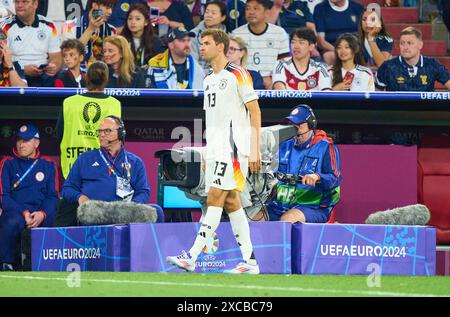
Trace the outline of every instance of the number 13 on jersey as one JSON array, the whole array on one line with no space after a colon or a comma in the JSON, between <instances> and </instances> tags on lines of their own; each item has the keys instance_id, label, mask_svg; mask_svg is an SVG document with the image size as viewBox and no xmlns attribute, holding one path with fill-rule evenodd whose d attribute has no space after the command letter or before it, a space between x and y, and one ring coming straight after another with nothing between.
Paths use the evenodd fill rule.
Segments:
<instances>
[{"instance_id":1,"label":"number 13 on jersey","mask_svg":"<svg viewBox=\"0 0 450 317\"><path fill-rule=\"evenodd\" d=\"M215 107L216 99L216 93L209 93L208 95L207 93L208 103L208 107Z\"/></svg>"}]
</instances>

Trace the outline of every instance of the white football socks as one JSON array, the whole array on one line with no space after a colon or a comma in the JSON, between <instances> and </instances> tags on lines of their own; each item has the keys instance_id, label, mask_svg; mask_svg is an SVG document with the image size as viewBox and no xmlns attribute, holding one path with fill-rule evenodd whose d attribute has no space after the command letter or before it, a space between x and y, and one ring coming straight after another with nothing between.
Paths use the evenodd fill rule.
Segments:
<instances>
[{"instance_id":1,"label":"white football socks","mask_svg":"<svg viewBox=\"0 0 450 317\"><path fill-rule=\"evenodd\" d=\"M206 239L212 236L216 230L220 223L223 208L213 206L209 206L208 208L200 229L193 245L189 252L193 259L196 260L199 255L202 251L206 243Z\"/></svg>"},{"instance_id":2,"label":"white football socks","mask_svg":"<svg viewBox=\"0 0 450 317\"><path fill-rule=\"evenodd\" d=\"M242 207L240 209L234 212L228 213L233 232L235 236L237 242L241 250L243 258L247 263L252 265L256 265L256 261L253 255L253 248L250 236L250 230L248 221L245 213Z\"/></svg>"}]
</instances>

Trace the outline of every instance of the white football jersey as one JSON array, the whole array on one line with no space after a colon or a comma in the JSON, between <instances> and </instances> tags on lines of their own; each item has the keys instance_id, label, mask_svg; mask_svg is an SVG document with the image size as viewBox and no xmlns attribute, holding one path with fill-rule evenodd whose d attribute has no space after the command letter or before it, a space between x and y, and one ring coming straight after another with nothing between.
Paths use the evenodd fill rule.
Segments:
<instances>
[{"instance_id":1,"label":"white football jersey","mask_svg":"<svg viewBox=\"0 0 450 317\"><path fill-rule=\"evenodd\" d=\"M48 53L60 53L60 38L57 30L55 26L51 21L40 15L37 15L35 20L31 26L26 25L14 16L10 20L7 24L3 25L2 28L7 34L8 38L8 45L13 55L13 61L19 63L22 68L30 64L40 65L48 63Z\"/></svg>"},{"instance_id":2,"label":"white football jersey","mask_svg":"<svg viewBox=\"0 0 450 317\"><path fill-rule=\"evenodd\" d=\"M287 90L320 90L331 89L331 81L327 70L324 64L316 62L311 58L307 69L302 75L297 69L291 57L288 61L279 61L273 70L272 79L272 83L280 82L284 84Z\"/></svg>"},{"instance_id":3,"label":"white football jersey","mask_svg":"<svg viewBox=\"0 0 450 317\"><path fill-rule=\"evenodd\" d=\"M250 137L251 133L250 116L245 104L258 98L253 88L252 78L246 69L235 64L228 63L225 68L218 73L212 73L207 76L203 82L204 96L204 107L206 118L206 159L215 159L223 157L229 157L234 150L234 144L238 151L243 155L249 156L250 152Z\"/></svg>"},{"instance_id":4,"label":"white football jersey","mask_svg":"<svg viewBox=\"0 0 450 317\"><path fill-rule=\"evenodd\" d=\"M271 75L274 66L279 59L285 58L290 56L289 38L285 30L278 26L268 23L265 31L260 34L255 34L250 31L248 24L246 24L236 29L231 33L234 35L240 37L245 41L248 49L248 69L252 70L259 71L263 77Z\"/></svg>"},{"instance_id":5,"label":"white football jersey","mask_svg":"<svg viewBox=\"0 0 450 317\"><path fill-rule=\"evenodd\" d=\"M374 77L372 72L369 68L359 65L357 65L354 69L349 72L354 74L354 76L350 90L351 91L375 91ZM344 78L347 71L342 67L342 78ZM330 70L330 75L332 79L332 73Z\"/></svg>"}]
</instances>

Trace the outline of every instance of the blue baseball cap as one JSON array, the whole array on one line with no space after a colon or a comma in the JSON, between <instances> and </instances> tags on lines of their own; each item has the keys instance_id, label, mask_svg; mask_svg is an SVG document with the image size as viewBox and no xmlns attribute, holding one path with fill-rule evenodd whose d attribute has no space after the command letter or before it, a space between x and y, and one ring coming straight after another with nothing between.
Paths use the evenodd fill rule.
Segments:
<instances>
[{"instance_id":1,"label":"blue baseball cap","mask_svg":"<svg viewBox=\"0 0 450 317\"><path fill-rule=\"evenodd\" d=\"M285 117L285 120L287 120L297 125L303 123L307 122L310 117L314 115L310 109L309 107L305 107L304 105L300 105L292 110L289 116Z\"/></svg>"},{"instance_id":2,"label":"blue baseball cap","mask_svg":"<svg viewBox=\"0 0 450 317\"><path fill-rule=\"evenodd\" d=\"M34 125L30 123L27 124L23 125L22 125L16 133L16 137L19 137L25 140L26 141L33 139L31 138L35 138L39 139L40 137L38 128Z\"/></svg>"},{"instance_id":3,"label":"blue baseball cap","mask_svg":"<svg viewBox=\"0 0 450 317\"><path fill-rule=\"evenodd\" d=\"M195 37L196 36L194 32L187 31L186 29L182 27L180 27L173 29L168 35L168 42L172 42L173 40L178 39L180 40L187 36L191 37Z\"/></svg>"}]
</instances>

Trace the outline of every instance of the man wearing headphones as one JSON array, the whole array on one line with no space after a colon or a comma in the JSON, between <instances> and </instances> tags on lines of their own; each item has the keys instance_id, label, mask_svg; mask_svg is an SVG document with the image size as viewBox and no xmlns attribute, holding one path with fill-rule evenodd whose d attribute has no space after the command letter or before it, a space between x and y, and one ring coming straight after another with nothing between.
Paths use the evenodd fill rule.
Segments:
<instances>
[{"instance_id":1,"label":"man wearing headphones","mask_svg":"<svg viewBox=\"0 0 450 317\"><path fill-rule=\"evenodd\" d=\"M111 115L105 118L100 124L98 132L101 147L81 154L76 160L63 187L62 195L64 199L72 203L76 203L81 204L90 199L110 202L122 200L145 204L149 202L150 195L150 191L147 179L145 167L141 159L135 155L125 150L124 142L126 133L123 121L118 117Z\"/></svg>"},{"instance_id":2,"label":"man wearing headphones","mask_svg":"<svg viewBox=\"0 0 450 317\"><path fill-rule=\"evenodd\" d=\"M274 198L267 204L270 220L288 221L292 223L300 222L319 223L327 222L333 208L340 199L340 186L341 178L339 152L332 139L328 138L324 131L316 129L317 121L311 107L302 103L292 110L289 116L284 119L297 128L296 136L280 144L279 149L279 165L276 173L278 182L275 186Z\"/></svg>"}]
</instances>

